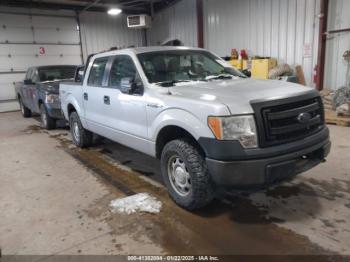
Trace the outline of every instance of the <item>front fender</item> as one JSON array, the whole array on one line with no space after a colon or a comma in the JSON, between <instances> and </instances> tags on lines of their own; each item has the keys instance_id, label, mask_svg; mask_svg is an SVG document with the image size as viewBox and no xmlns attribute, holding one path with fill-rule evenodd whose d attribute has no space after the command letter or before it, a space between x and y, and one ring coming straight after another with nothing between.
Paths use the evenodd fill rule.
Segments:
<instances>
[{"instance_id":1,"label":"front fender","mask_svg":"<svg viewBox=\"0 0 350 262\"><path fill-rule=\"evenodd\" d=\"M157 137L159 133L164 127L169 126L177 126L187 131L197 140L201 137L207 137L214 138L212 133L207 124L202 121L190 112L185 110L176 108L167 109L160 113L154 120L151 125L149 130L150 132L152 141L156 141Z\"/></svg>"}]
</instances>

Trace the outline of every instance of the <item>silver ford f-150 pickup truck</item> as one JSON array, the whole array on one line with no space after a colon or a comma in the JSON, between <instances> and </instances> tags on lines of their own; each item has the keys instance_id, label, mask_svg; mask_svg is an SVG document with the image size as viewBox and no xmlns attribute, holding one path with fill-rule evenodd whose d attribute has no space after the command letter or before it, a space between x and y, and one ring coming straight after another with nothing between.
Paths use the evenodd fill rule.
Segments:
<instances>
[{"instance_id":1,"label":"silver ford f-150 pickup truck","mask_svg":"<svg viewBox=\"0 0 350 262\"><path fill-rule=\"evenodd\" d=\"M330 152L329 131L325 124L323 104L317 91L295 84L277 81L268 81L248 79L214 54L202 49L179 47L150 47L121 50L98 54L91 58L82 83L61 83L60 88L61 106L65 117L69 122L74 143L80 147L89 147L94 133L160 159L162 175L171 197L181 206L190 210L202 207L211 201L217 188L247 188L264 187L284 181L321 163Z\"/></svg>"}]
</instances>

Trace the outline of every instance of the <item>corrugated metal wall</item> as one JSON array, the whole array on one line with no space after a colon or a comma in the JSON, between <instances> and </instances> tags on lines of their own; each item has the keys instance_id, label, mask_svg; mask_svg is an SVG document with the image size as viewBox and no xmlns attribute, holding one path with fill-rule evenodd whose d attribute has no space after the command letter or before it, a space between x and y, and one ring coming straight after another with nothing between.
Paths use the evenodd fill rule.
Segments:
<instances>
[{"instance_id":1,"label":"corrugated metal wall","mask_svg":"<svg viewBox=\"0 0 350 262\"><path fill-rule=\"evenodd\" d=\"M318 26L319 0L208 0L204 0L205 34L205 47L221 56L225 56L230 54L232 48L243 49L247 49L251 55L268 56L274 57L278 59L279 63L287 63L291 65L301 64L304 70L305 76L309 85L312 85L312 72L317 60L318 32Z\"/></svg>"},{"instance_id":2,"label":"corrugated metal wall","mask_svg":"<svg viewBox=\"0 0 350 262\"><path fill-rule=\"evenodd\" d=\"M128 29L127 24L127 20L125 15L116 16L116 17L109 16L104 13L88 12L84 12L80 17L81 23L82 41L84 58L86 58L88 54L99 52L114 47L142 46L143 42L142 30L134 30Z\"/></svg>"},{"instance_id":3,"label":"corrugated metal wall","mask_svg":"<svg viewBox=\"0 0 350 262\"><path fill-rule=\"evenodd\" d=\"M343 58L343 55L346 50L350 50L350 32L344 32L346 33L333 34L328 36L327 47L326 64L325 87L332 89L336 89L346 85L346 77L350 78L349 66ZM331 0L330 3L328 30L335 30L339 29L350 28L350 0Z\"/></svg>"},{"instance_id":4,"label":"corrugated metal wall","mask_svg":"<svg viewBox=\"0 0 350 262\"><path fill-rule=\"evenodd\" d=\"M197 27L196 4L196 0L182 0L176 4L166 9L155 15L152 28L148 30L148 34L149 42L153 45L158 45L166 40L171 38L175 38L180 40L187 46L198 46L197 35Z\"/></svg>"}]
</instances>

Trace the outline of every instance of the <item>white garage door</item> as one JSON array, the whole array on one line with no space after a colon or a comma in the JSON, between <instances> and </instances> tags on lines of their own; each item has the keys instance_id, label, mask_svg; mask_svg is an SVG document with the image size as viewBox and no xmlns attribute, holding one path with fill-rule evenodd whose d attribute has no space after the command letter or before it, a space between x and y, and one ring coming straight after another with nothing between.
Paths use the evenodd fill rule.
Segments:
<instances>
[{"instance_id":1,"label":"white garage door","mask_svg":"<svg viewBox=\"0 0 350 262\"><path fill-rule=\"evenodd\" d=\"M17 110L18 106L14 89L14 83L23 80L27 68L31 66L64 64L73 65L77 65L82 63L80 46L79 33L75 17L61 16L35 15L28 15L8 13L0 13L0 112Z\"/></svg>"}]
</instances>

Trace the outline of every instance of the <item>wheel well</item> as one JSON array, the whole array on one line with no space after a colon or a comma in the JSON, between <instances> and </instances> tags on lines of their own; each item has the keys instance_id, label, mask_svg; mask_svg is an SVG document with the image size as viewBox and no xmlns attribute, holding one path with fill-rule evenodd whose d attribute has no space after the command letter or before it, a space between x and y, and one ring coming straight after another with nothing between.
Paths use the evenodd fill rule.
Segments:
<instances>
[{"instance_id":1,"label":"wheel well","mask_svg":"<svg viewBox=\"0 0 350 262\"><path fill-rule=\"evenodd\" d=\"M199 150L203 155L205 155L204 151L201 147L197 141L189 132L184 129L177 126L168 126L163 128L162 128L158 134L156 141L156 156L159 160L164 147L168 142L169 142L173 140L180 139L184 139Z\"/></svg>"},{"instance_id":2,"label":"wheel well","mask_svg":"<svg viewBox=\"0 0 350 262\"><path fill-rule=\"evenodd\" d=\"M76 112L76 111L75 107L71 104L68 104L68 109L67 107L68 111L67 109L68 113L68 116L70 116L72 112Z\"/></svg>"}]
</instances>

